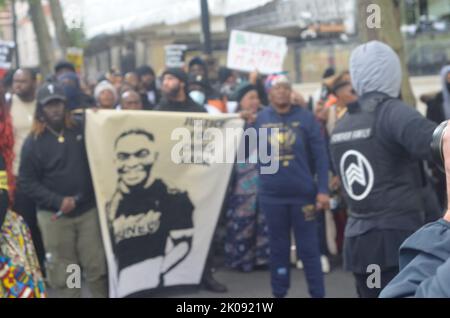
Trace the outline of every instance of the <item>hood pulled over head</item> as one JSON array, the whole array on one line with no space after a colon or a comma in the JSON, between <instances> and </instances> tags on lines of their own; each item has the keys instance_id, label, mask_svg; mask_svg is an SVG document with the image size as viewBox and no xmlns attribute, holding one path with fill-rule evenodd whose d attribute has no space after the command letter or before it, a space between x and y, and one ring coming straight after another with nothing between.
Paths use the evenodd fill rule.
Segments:
<instances>
[{"instance_id":1,"label":"hood pulled over head","mask_svg":"<svg viewBox=\"0 0 450 318\"><path fill-rule=\"evenodd\" d=\"M398 56L392 48L382 42L376 41L372 41L356 48L352 53L350 60L350 70L353 86L359 96L372 92L378 92L383 93L393 98L398 98L400 94L402 81L402 72L400 60Z\"/></svg>"}]
</instances>

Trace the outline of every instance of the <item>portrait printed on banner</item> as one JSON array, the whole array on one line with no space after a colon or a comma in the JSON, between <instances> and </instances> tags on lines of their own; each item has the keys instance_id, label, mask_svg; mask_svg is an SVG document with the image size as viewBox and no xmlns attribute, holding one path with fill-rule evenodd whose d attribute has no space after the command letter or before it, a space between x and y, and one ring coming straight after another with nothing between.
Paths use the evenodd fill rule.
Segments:
<instances>
[{"instance_id":1,"label":"portrait printed on banner","mask_svg":"<svg viewBox=\"0 0 450 318\"><path fill-rule=\"evenodd\" d=\"M164 286L164 276L184 261L191 251L194 233L193 212L195 208L188 193L168 187L164 181L153 177L151 173L158 161L158 150L155 145L155 139L152 133L145 130L136 129L123 132L115 141L114 148L114 162L117 174L117 186L114 194L106 206L106 214L112 247L116 263L118 288L124 292L135 289L137 286L128 286L129 282L126 277L140 277L143 288L151 289Z\"/></svg>"}]
</instances>

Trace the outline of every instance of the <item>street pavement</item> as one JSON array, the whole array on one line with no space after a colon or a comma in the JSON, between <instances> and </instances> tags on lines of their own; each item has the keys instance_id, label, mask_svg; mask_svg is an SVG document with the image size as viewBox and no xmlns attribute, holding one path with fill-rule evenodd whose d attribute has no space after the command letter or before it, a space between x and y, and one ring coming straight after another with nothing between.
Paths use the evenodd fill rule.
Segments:
<instances>
[{"instance_id":1,"label":"street pavement","mask_svg":"<svg viewBox=\"0 0 450 318\"><path fill-rule=\"evenodd\" d=\"M159 298L223 298L227 299L252 298L271 298L270 277L270 271L260 270L249 273L245 273L224 269L220 269L215 274L216 279L222 283L226 284L228 288L228 292L224 294L218 294L212 293L200 288L188 287L177 288L162 292L155 293L152 297ZM326 290L327 298L353 298L357 297L352 276L350 273L345 272L340 268L335 268L330 274L325 275ZM287 298L309 298L304 272L293 268L291 275L291 288ZM82 292L83 298L90 298L90 294L86 284L83 284ZM58 296L51 289L49 292L50 299Z\"/></svg>"},{"instance_id":2,"label":"street pavement","mask_svg":"<svg viewBox=\"0 0 450 318\"><path fill-rule=\"evenodd\" d=\"M166 292L154 296L159 297L190 298L271 298L272 296L270 285L270 271L257 271L250 273L244 273L228 270L220 270L215 275L217 280L227 285L228 289L228 293L222 294L215 294L202 289L181 292L181 291ZM353 298L357 297L352 276L350 273L345 272L341 269L336 269L325 276L326 292L328 298ZM287 298L309 298L304 272L301 270L293 269L291 275L291 288Z\"/></svg>"}]
</instances>

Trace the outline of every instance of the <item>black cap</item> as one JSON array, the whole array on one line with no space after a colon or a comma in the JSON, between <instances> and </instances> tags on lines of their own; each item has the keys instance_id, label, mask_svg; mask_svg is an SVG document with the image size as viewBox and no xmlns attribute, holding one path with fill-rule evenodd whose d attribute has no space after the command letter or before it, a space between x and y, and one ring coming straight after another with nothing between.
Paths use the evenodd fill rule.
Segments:
<instances>
[{"instance_id":1,"label":"black cap","mask_svg":"<svg viewBox=\"0 0 450 318\"><path fill-rule=\"evenodd\" d=\"M162 77L164 77L166 75L171 75L177 78L181 81L185 83L187 87L188 79L188 77L186 73L183 69L179 68L169 68L163 73Z\"/></svg>"},{"instance_id":2,"label":"black cap","mask_svg":"<svg viewBox=\"0 0 450 318\"><path fill-rule=\"evenodd\" d=\"M70 62L63 60L64 61L59 61L56 65L54 69L55 73L58 73L60 70L65 68L71 70L72 72L76 72L75 65Z\"/></svg>"},{"instance_id":3,"label":"black cap","mask_svg":"<svg viewBox=\"0 0 450 318\"><path fill-rule=\"evenodd\" d=\"M199 65L205 67L206 69L207 65L205 61L205 60L198 56L194 57L189 63L189 68L190 68L195 65Z\"/></svg>"},{"instance_id":4,"label":"black cap","mask_svg":"<svg viewBox=\"0 0 450 318\"><path fill-rule=\"evenodd\" d=\"M54 100L59 100L65 102L66 102L65 92L64 91L63 87L57 84L51 83L46 83L38 90L37 95L37 100L39 104L43 106Z\"/></svg>"}]
</instances>

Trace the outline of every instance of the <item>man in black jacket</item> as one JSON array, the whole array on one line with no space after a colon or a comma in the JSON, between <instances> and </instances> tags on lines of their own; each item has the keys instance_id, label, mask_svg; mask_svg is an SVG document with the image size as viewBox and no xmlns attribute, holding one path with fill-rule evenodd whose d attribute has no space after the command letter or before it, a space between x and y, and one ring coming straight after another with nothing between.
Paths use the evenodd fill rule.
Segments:
<instances>
[{"instance_id":1,"label":"man in black jacket","mask_svg":"<svg viewBox=\"0 0 450 318\"><path fill-rule=\"evenodd\" d=\"M144 110L153 110L160 100L160 93L157 88L156 83L156 78L154 70L149 66L140 66L136 71L138 78L138 88L137 88L142 100Z\"/></svg>"},{"instance_id":2,"label":"man in black jacket","mask_svg":"<svg viewBox=\"0 0 450 318\"><path fill-rule=\"evenodd\" d=\"M196 103L188 96L187 92L188 76L182 69L176 68L170 68L164 72L162 80L162 92L163 98L160 105L155 109L159 111L180 112L207 113L206 109ZM227 292L227 288L213 278L213 266L212 262L213 258L212 252L210 251L205 267L202 283L205 288L210 291L219 293L223 293Z\"/></svg>"},{"instance_id":3,"label":"man in black jacket","mask_svg":"<svg viewBox=\"0 0 450 318\"><path fill-rule=\"evenodd\" d=\"M155 110L161 111L178 112L190 112L207 113L206 109L196 103L189 97L187 84L188 82L188 76L182 69L176 68L170 68L164 72L162 79L162 100Z\"/></svg>"},{"instance_id":4,"label":"man in black jacket","mask_svg":"<svg viewBox=\"0 0 450 318\"><path fill-rule=\"evenodd\" d=\"M348 106L349 111L337 124L329 142L334 165L340 176L346 193L350 214L345 233L344 256L345 269L354 273L359 295L364 298L378 297L381 291L398 272L398 251L403 241L425 223L425 210L422 200L423 185L420 181L420 160L431 160L430 144L436 125L405 104L398 98L400 94L402 73L399 58L391 48L381 42L373 41L356 48L352 54L350 68L353 86L359 97L358 104ZM379 284L373 286L368 283L375 268L380 274Z\"/></svg>"},{"instance_id":5,"label":"man in black jacket","mask_svg":"<svg viewBox=\"0 0 450 318\"><path fill-rule=\"evenodd\" d=\"M67 285L70 266L78 265L85 271L88 284L94 297L107 297L106 265L92 183L85 149L82 125L74 121L66 105L66 98L62 87L48 82L38 92L38 103L31 135L26 139L22 152L21 164L19 172L19 185L36 202L38 213L38 223L42 233L46 252L46 267L49 283L61 297L77 298L81 296L81 289Z\"/></svg>"}]
</instances>

